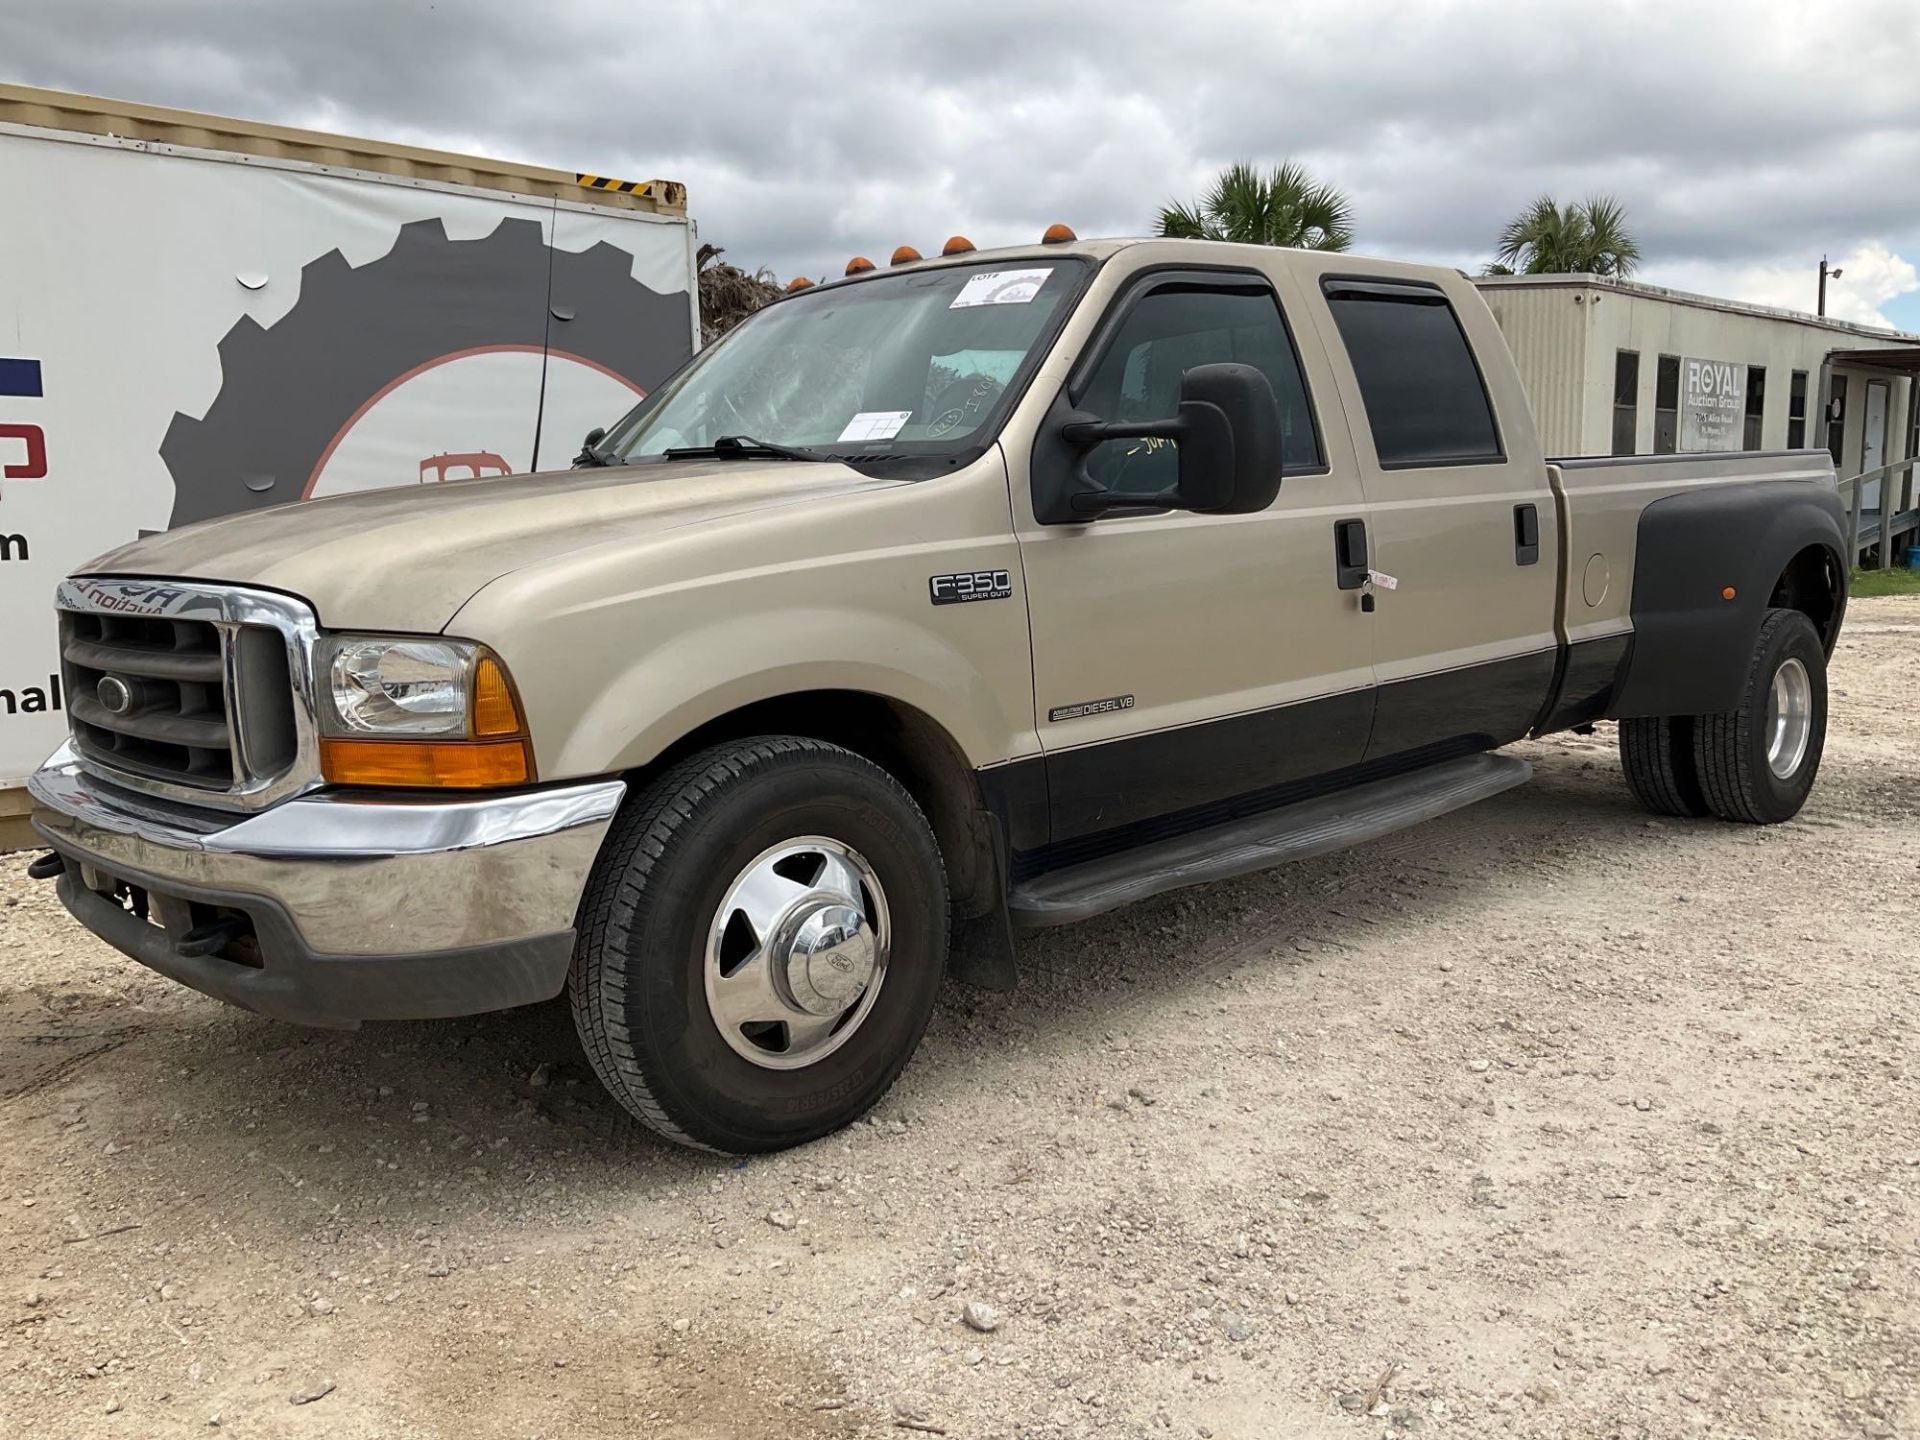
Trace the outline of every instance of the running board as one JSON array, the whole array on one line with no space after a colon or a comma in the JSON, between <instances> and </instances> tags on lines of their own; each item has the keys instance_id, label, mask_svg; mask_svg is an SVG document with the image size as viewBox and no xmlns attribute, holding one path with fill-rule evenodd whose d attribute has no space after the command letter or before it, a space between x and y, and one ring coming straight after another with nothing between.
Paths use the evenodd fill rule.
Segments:
<instances>
[{"instance_id":1,"label":"running board","mask_svg":"<svg viewBox=\"0 0 1920 1440\"><path fill-rule=\"evenodd\" d=\"M1013 887L1008 904L1015 927L1030 928L1073 923L1170 890L1247 874L1287 862L1354 846L1475 803L1523 783L1533 774L1529 763L1510 756L1482 753L1241 818L1208 829L1041 874Z\"/></svg>"}]
</instances>

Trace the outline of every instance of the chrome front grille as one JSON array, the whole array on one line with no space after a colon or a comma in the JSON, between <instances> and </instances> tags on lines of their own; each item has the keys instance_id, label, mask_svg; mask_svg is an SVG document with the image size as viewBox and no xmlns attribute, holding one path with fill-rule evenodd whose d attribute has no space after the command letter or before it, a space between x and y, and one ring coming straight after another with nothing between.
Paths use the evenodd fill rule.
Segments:
<instances>
[{"instance_id":1,"label":"chrome front grille","mask_svg":"<svg viewBox=\"0 0 1920 1440\"><path fill-rule=\"evenodd\" d=\"M74 579L62 583L57 600L65 686L74 746L82 767L118 785L185 801L234 809L257 809L318 783L310 700L314 616L303 603L266 592L180 582Z\"/></svg>"},{"instance_id":2,"label":"chrome front grille","mask_svg":"<svg viewBox=\"0 0 1920 1440\"><path fill-rule=\"evenodd\" d=\"M60 615L64 681L76 747L92 760L154 778L214 789L232 789L240 780L225 683L227 659L220 629L206 621L67 612Z\"/></svg>"}]
</instances>

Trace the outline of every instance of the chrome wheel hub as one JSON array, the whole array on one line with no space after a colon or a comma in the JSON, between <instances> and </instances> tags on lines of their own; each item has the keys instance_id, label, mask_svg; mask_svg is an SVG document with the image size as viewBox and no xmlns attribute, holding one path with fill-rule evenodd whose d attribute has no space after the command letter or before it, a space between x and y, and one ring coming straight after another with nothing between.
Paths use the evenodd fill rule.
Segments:
<instances>
[{"instance_id":1,"label":"chrome wheel hub","mask_svg":"<svg viewBox=\"0 0 1920 1440\"><path fill-rule=\"evenodd\" d=\"M1789 779L1799 770L1809 747L1813 722L1813 698L1811 680L1803 662L1789 657L1776 671L1772 679L1767 712L1767 763L1772 774L1779 779Z\"/></svg>"},{"instance_id":2,"label":"chrome wheel hub","mask_svg":"<svg viewBox=\"0 0 1920 1440\"><path fill-rule=\"evenodd\" d=\"M758 1066L793 1070L819 1061L843 1045L866 1018L884 979L890 934L884 893L872 868L858 852L833 839L810 835L772 847L751 861L730 884L712 922L703 966L706 997L714 1023L730 1049Z\"/></svg>"}]
</instances>

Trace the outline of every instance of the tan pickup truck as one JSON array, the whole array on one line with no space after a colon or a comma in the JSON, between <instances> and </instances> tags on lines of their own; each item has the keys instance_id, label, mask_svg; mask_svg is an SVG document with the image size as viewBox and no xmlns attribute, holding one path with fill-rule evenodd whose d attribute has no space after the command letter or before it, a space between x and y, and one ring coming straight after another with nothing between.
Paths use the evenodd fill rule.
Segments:
<instances>
[{"instance_id":1,"label":"tan pickup truck","mask_svg":"<svg viewBox=\"0 0 1920 1440\"><path fill-rule=\"evenodd\" d=\"M871 1107L909 1060L946 974L1009 986L1016 932L1377 836L1524 781L1509 741L1613 718L1633 794L1658 813L1767 823L1798 812L1821 760L1830 654L1847 601L1841 523L1828 456L1817 452L1547 460L1496 322L1457 272L1346 256L1191 241L1075 241L915 259L794 292L704 352L558 474L456 481L264 510L138 541L62 584L57 599L73 738L33 780L45 876L89 929L164 975L265 1015L325 1025L466 1014L570 995L586 1053L618 1101L670 1138L727 1152L767 1150L822 1136Z\"/></svg>"}]
</instances>

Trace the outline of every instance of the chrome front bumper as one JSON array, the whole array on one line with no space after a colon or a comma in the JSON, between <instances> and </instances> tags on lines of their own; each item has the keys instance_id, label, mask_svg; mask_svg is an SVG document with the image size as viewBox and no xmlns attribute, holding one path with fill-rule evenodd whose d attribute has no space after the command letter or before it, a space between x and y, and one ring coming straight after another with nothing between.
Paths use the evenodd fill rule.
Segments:
<instances>
[{"instance_id":1,"label":"chrome front bumper","mask_svg":"<svg viewBox=\"0 0 1920 1440\"><path fill-rule=\"evenodd\" d=\"M576 911L595 857L626 790L620 780L554 787L486 798L417 800L320 793L294 798L254 815L217 814L143 798L85 774L65 746L30 781L36 829L67 863L59 882L62 900L90 929L143 963L207 993L282 1018L325 1024L472 1013L552 997L564 983ZM240 959L179 952L186 930L220 913L245 916L259 942Z\"/></svg>"}]
</instances>

